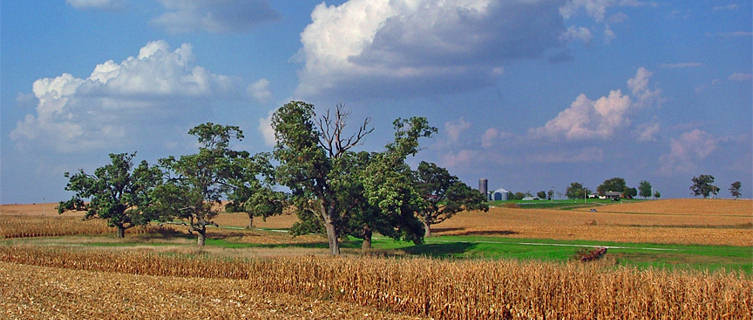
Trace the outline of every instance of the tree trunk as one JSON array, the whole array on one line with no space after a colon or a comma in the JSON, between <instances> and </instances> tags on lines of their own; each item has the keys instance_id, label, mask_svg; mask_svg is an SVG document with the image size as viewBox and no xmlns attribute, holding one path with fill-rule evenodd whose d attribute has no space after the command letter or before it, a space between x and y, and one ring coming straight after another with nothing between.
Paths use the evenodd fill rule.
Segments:
<instances>
[{"instance_id":1,"label":"tree trunk","mask_svg":"<svg viewBox=\"0 0 753 320\"><path fill-rule=\"evenodd\" d=\"M198 236L197 239L198 239L197 242L198 246L203 247L205 244L205 237L206 239L205 231L197 231Z\"/></svg>"},{"instance_id":2,"label":"tree trunk","mask_svg":"<svg viewBox=\"0 0 753 320\"><path fill-rule=\"evenodd\" d=\"M371 249L372 247L372 242L371 244L372 237L372 233L371 229L367 226L365 226L364 229L364 236L362 245L362 249L363 251L367 251Z\"/></svg>"},{"instance_id":3,"label":"tree trunk","mask_svg":"<svg viewBox=\"0 0 753 320\"><path fill-rule=\"evenodd\" d=\"M121 225L120 225L118 226L117 227L117 238L124 238L124 236L126 228Z\"/></svg>"},{"instance_id":4,"label":"tree trunk","mask_svg":"<svg viewBox=\"0 0 753 320\"><path fill-rule=\"evenodd\" d=\"M248 223L247 229L253 229L254 225L253 227L253 221L254 217L252 213L248 213L249 221L249 225Z\"/></svg>"},{"instance_id":5,"label":"tree trunk","mask_svg":"<svg viewBox=\"0 0 753 320\"><path fill-rule=\"evenodd\" d=\"M424 236L427 237L431 237L431 228L429 224L427 224L425 220L421 220L424 226L425 233Z\"/></svg>"},{"instance_id":6,"label":"tree trunk","mask_svg":"<svg viewBox=\"0 0 753 320\"><path fill-rule=\"evenodd\" d=\"M339 255L340 253L339 242L335 227L331 222L325 222L325 227L327 234L329 244L330 252L333 255Z\"/></svg>"},{"instance_id":7,"label":"tree trunk","mask_svg":"<svg viewBox=\"0 0 753 320\"><path fill-rule=\"evenodd\" d=\"M339 241L337 231L335 227L333 219L334 213L334 207L332 206L328 208L323 203L321 206L321 213L322 213L329 244L330 252L333 255L339 255L340 253Z\"/></svg>"}]
</instances>

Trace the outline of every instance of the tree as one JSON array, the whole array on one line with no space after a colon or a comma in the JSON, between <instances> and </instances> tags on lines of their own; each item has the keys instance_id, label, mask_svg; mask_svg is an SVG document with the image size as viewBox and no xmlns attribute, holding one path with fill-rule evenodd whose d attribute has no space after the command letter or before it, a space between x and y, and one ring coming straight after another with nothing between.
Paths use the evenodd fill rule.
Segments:
<instances>
[{"instance_id":1,"label":"tree","mask_svg":"<svg viewBox=\"0 0 753 320\"><path fill-rule=\"evenodd\" d=\"M425 201L427 205L424 209L419 211L419 217L423 223L426 237L431 237L431 225L440 223L451 217L456 213L463 210L479 210L488 211L488 206L486 203L484 195L468 186L462 182L455 176L451 175L445 168L440 167L435 164L422 161L419 165L415 173L415 184L418 191Z\"/></svg>"},{"instance_id":2,"label":"tree","mask_svg":"<svg viewBox=\"0 0 753 320\"><path fill-rule=\"evenodd\" d=\"M547 199L547 195L546 191L542 191L544 190L537 192L537 197L540 199Z\"/></svg>"},{"instance_id":3,"label":"tree","mask_svg":"<svg viewBox=\"0 0 753 320\"><path fill-rule=\"evenodd\" d=\"M394 129L394 141L386 146L384 152L374 154L363 175L364 195L372 206L378 207L382 215L388 217L394 228L394 232L390 236L397 239L398 237L419 244L423 242L424 226L416 215L426 209L428 204L417 189L415 182L415 174L404 161L409 156L414 156L419 150L419 139L429 137L438 131L435 127L430 126L426 118L420 117L412 117L408 119L397 118L393 123Z\"/></svg>"},{"instance_id":4,"label":"tree","mask_svg":"<svg viewBox=\"0 0 753 320\"><path fill-rule=\"evenodd\" d=\"M250 157L245 156L241 153L234 161L228 182L232 187L232 191L228 196L229 201L225 207L226 211L231 212L243 212L247 214L249 218L248 230L253 228L253 220L255 216L260 217L264 220L268 217L274 215L281 214L285 203L286 197L284 192L276 191L272 189L274 182L274 168L270 162L270 153L260 153Z\"/></svg>"},{"instance_id":5,"label":"tree","mask_svg":"<svg viewBox=\"0 0 753 320\"><path fill-rule=\"evenodd\" d=\"M655 191L653 196L655 197L653 198L659 199L661 197L661 193L659 191Z\"/></svg>"},{"instance_id":6,"label":"tree","mask_svg":"<svg viewBox=\"0 0 753 320\"><path fill-rule=\"evenodd\" d=\"M178 160L172 156L159 160L161 166L167 169L171 175L164 184L155 189L155 196L159 210L165 215L173 215L179 218L188 220L189 232L197 232L197 242L199 246L204 246L206 237L206 226L216 224L210 220L219 213L218 209L224 196L228 195L233 190L230 181L239 170L235 165L238 158L248 157L248 153L230 150L230 143L233 139L242 140L244 136L238 126L225 126L208 122L190 129L187 133L197 137L199 144L199 153L181 156Z\"/></svg>"},{"instance_id":7,"label":"tree","mask_svg":"<svg viewBox=\"0 0 753 320\"><path fill-rule=\"evenodd\" d=\"M374 231L397 240L404 239L420 243L423 233L420 222L413 214L418 208L408 208L398 212L381 210L378 205L370 202L366 196L364 183L368 177L367 168L373 164L380 154L364 152L346 152L334 161L330 177L337 177L331 181L330 188L335 196L334 201L339 220L336 226L339 237L348 235L363 239L362 249L367 250L371 249L371 241ZM317 210L304 207L298 214L300 221L294 224L291 230L293 235L326 232L322 217L314 212ZM406 166L397 166L391 165L389 171L404 177L406 181L411 169ZM400 194L407 194L409 191Z\"/></svg>"},{"instance_id":8,"label":"tree","mask_svg":"<svg viewBox=\"0 0 753 320\"><path fill-rule=\"evenodd\" d=\"M652 188L651 184L647 181L646 180L642 180L641 182L640 180L639 188L638 186L640 196L644 198L648 198L651 197L652 193Z\"/></svg>"},{"instance_id":9,"label":"tree","mask_svg":"<svg viewBox=\"0 0 753 320\"><path fill-rule=\"evenodd\" d=\"M630 199L632 199L639 194L636 188L626 187L624 190L623 194L625 198Z\"/></svg>"},{"instance_id":10,"label":"tree","mask_svg":"<svg viewBox=\"0 0 753 320\"><path fill-rule=\"evenodd\" d=\"M547 191L547 200L552 200L554 194L554 190L551 189Z\"/></svg>"},{"instance_id":11,"label":"tree","mask_svg":"<svg viewBox=\"0 0 753 320\"><path fill-rule=\"evenodd\" d=\"M690 187L692 194L696 196L701 195L706 198L711 194L716 195L720 190L717 186L713 185L715 178L711 175L705 175L703 174L692 178L692 184Z\"/></svg>"},{"instance_id":12,"label":"tree","mask_svg":"<svg viewBox=\"0 0 753 320\"><path fill-rule=\"evenodd\" d=\"M278 183L289 187L292 192L292 200L298 209L299 214L319 219L327 234L330 251L333 255L340 254L339 239L343 231L342 215L348 213L338 209L337 194L333 188L333 183L339 179L337 171L333 171L336 162L374 130L369 128L369 118L365 119L354 134L346 137L344 131L348 115L339 105L333 116L329 111L315 122L316 114L313 105L300 101L291 101L278 109L272 116L272 124L277 142L273 155L280 163L275 173Z\"/></svg>"},{"instance_id":13,"label":"tree","mask_svg":"<svg viewBox=\"0 0 753 320\"><path fill-rule=\"evenodd\" d=\"M86 218L98 217L107 220L109 226L117 228L117 237L123 238L126 230L135 226L148 224L151 220L157 217L152 210L152 204L151 193L154 187L160 184L163 173L156 167L150 166L144 160L134 169L132 161L136 153L130 153L108 154L112 163L96 169L93 175L87 174L83 169L72 175L67 171L64 176L70 180L64 190L76 192L74 196L68 201L60 202L58 206L58 214L70 210L86 211ZM88 203L83 200L89 199Z\"/></svg>"},{"instance_id":14,"label":"tree","mask_svg":"<svg viewBox=\"0 0 753 320\"><path fill-rule=\"evenodd\" d=\"M626 184L624 178L615 177L610 179L605 180L602 184L597 187L597 191L599 195L605 195L608 191L624 193L626 188Z\"/></svg>"},{"instance_id":15,"label":"tree","mask_svg":"<svg viewBox=\"0 0 753 320\"><path fill-rule=\"evenodd\" d=\"M568 188L566 190L566 196L570 199L583 199L591 191L584 187L579 183L577 182L572 182Z\"/></svg>"},{"instance_id":16,"label":"tree","mask_svg":"<svg viewBox=\"0 0 753 320\"><path fill-rule=\"evenodd\" d=\"M731 196L737 199L742 195L740 191L741 187L741 183L740 181L736 181L732 183L729 189Z\"/></svg>"}]
</instances>

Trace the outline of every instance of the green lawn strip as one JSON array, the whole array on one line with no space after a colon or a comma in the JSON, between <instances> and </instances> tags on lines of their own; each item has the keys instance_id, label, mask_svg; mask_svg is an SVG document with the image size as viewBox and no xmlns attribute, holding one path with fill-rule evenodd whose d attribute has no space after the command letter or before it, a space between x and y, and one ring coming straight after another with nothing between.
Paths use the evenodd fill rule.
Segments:
<instances>
[{"instance_id":1,"label":"green lawn strip","mask_svg":"<svg viewBox=\"0 0 753 320\"><path fill-rule=\"evenodd\" d=\"M608 249L607 255L614 258L618 264L633 265L640 267L657 267L669 269L685 269L716 270L722 268L753 273L753 247L686 245L608 242L579 240L523 239L476 236L441 236L426 239L425 244L416 246L408 242L400 242L381 237L376 238L373 243L374 247L380 249L400 249L411 254L448 258L508 258L525 260L568 261L582 248L593 248L601 246L612 247Z\"/></svg>"}]
</instances>

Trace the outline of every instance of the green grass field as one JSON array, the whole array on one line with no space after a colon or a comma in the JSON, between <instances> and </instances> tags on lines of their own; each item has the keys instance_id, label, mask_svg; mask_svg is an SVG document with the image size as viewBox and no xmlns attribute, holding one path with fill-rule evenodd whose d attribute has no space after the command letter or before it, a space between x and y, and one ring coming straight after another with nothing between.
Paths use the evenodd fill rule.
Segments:
<instances>
[{"instance_id":1,"label":"green grass field","mask_svg":"<svg viewBox=\"0 0 753 320\"><path fill-rule=\"evenodd\" d=\"M679 270L690 269L714 271L719 270L740 271L753 275L753 247L632 243L573 240L531 239L510 238L490 236L441 236L426 238L424 244L418 245L375 235L372 242L374 250L381 254L398 256L405 255L424 256L449 259L507 259L553 261L567 261L573 259L578 250L607 247L608 251L604 258L608 263L645 268L651 267L663 269ZM113 241L112 236L92 236L83 241L79 238L66 237L17 239L0 241L6 244L40 244L62 246L118 247L122 248L151 246L156 247L174 246L189 248L195 247L194 238L183 234L176 234L172 239L164 239ZM290 248L327 249L327 244L325 238L320 242L300 243L263 244L246 242L237 242L232 239L210 238L205 241L208 248L229 249L258 248L283 249ZM342 243L342 247L357 251L361 246L361 239L350 238Z\"/></svg>"}]
</instances>

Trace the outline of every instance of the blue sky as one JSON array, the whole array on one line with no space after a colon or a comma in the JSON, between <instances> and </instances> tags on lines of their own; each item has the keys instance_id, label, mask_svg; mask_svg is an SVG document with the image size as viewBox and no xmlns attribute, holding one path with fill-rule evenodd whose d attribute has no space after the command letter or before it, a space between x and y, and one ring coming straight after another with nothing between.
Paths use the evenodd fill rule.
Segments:
<instances>
[{"instance_id":1,"label":"blue sky","mask_svg":"<svg viewBox=\"0 0 753 320\"><path fill-rule=\"evenodd\" d=\"M197 124L208 121L241 126L247 138L235 146L252 152L271 151L274 140L268 122L270 113L291 99L306 100L322 111L341 103L351 109L353 123L370 116L376 129L360 148L379 151L392 137L391 123L396 117L425 116L440 131L410 163L437 162L475 188L479 178L489 178L489 187L534 193L552 188L560 194L574 180L594 189L605 179L622 176L631 187L646 179L665 197L688 197L691 176L714 174L725 198L730 183L740 180L744 197L750 197L753 186L753 129L751 1L734 0L690 1L601 0L437 1L407 0L294 1L63 0L57 1L2 1L0 61L2 117L0 203L52 202L66 199L64 171L91 170L106 163L108 153L138 151L137 158L152 161L165 156L192 153L197 145L185 132Z\"/></svg>"}]
</instances>

